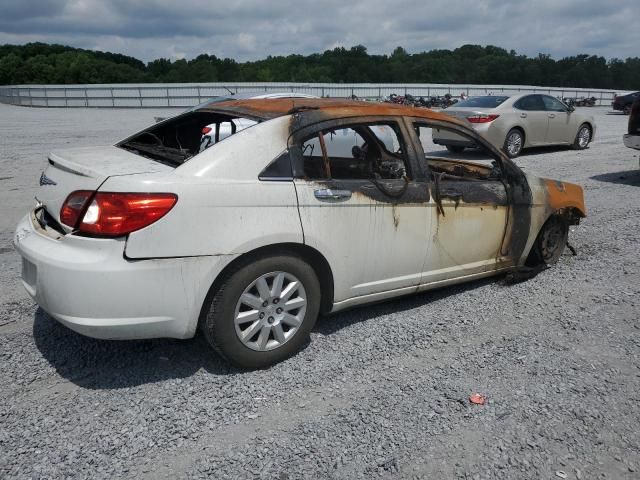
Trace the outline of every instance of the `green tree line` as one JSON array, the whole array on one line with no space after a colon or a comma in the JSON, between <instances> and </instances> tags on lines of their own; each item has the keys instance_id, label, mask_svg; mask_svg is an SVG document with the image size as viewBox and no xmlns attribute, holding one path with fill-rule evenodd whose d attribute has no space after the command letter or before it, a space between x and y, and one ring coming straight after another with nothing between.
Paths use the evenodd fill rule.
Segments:
<instances>
[{"instance_id":1,"label":"green tree line","mask_svg":"<svg viewBox=\"0 0 640 480\"><path fill-rule=\"evenodd\" d=\"M401 47L397 47L390 55L371 55L363 45L347 48L340 47L309 55L269 56L263 60L242 62L227 58L219 58L214 55L202 54L191 60L180 59L174 61L162 58L146 63L126 55L73 48L68 46L32 43L24 45L0 45L0 85L23 84L55 84L229 82L258 81L267 82L406 83L457 83L523 85L598 88L624 90L640 89L640 57L608 60L601 56L577 55L556 60L545 54L529 57L494 46L465 45L453 50L435 50L411 54Z\"/></svg>"}]
</instances>

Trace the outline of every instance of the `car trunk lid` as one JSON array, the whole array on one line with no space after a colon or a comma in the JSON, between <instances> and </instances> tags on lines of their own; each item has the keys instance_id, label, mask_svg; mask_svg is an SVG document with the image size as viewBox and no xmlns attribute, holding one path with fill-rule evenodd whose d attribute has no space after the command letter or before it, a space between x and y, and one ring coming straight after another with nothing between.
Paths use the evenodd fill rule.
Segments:
<instances>
[{"instance_id":1,"label":"car trunk lid","mask_svg":"<svg viewBox=\"0 0 640 480\"><path fill-rule=\"evenodd\" d=\"M41 175L40 180L40 187L36 195L36 199L56 221L60 223L60 210L65 200L70 193L77 190L83 190L96 191L108 177L146 173L156 173L174 171L172 167L157 162L113 146L87 147L64 150L50 153L48 157L48 165ZM64 231L72 231L69 227L62 225Z\"/></svg>"},{"instance_id":2,"label":"car trunk lid","mask_svg":"<svg viewBox=\"0 0 640 480\"><path fill-rule=\"evenodd\" d=\"M443 109L442 113L449 115L460 120L467 121L467 118L474 115L489 115L495 113L495 109L489 108L467 107L456 107L454 108Z\"/></svg>"}]
</instances>

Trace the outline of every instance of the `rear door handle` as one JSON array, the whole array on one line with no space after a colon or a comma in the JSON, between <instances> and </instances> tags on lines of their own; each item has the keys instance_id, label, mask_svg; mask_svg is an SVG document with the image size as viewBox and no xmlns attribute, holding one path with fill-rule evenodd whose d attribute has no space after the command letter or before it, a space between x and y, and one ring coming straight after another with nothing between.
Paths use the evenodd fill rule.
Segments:
<instances>
[{"instance_id":1,"label":"rear door handle","mask_svg":"<svg viewBox=\"0 0 640 480\"><path fill-rule=\"evenodd\" d=\"M520 117L522 118L526 118L527 116L527 114L525 113L520 113Z\"/></svg>"},{"instance_id":2,"label":"rear door handle","mask_svg":"<svg viewBox=\"0 0 640 480\"><path fill-rule=\"evenodd\" d=\"M548 117L551 118L555 118L555 114L548 114Z\"/></svg>"},{"instance_id":3,"label":"rear door handle","mask_svg":"<svg viewBox=\"0 0 640 480\"><path fill-rule=\"evenodd\" d=\"M316 199L323 200L347 200L351 198L352 194L350 190L324 189L314 190L314 195Z\"/></svg>"}]
</instances>

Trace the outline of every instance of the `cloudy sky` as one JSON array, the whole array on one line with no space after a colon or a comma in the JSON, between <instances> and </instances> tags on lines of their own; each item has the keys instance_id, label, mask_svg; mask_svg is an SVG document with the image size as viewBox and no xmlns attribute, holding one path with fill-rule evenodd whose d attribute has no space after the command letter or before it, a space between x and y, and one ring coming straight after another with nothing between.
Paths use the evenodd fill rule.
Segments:
<instances>
[{"instance_id":1,"label":"cloudy sky","mask_svg":"<svg viewBox=\"0 0 640 480\"><path fill-rule=\"evenodd\" d=\"M33 40L128 54L146 61L159 57L190 58L205 53L242 60L260 59L268 55L306 54L340 46L365 45L370 53L391 53L396 46L403 46L411 53L438 48L452 49L467 43L496 45L528 55L547 53L555 58L583 53L622 58L640 55L640 0L343 0L288 1L275 0L0 0L0 43L24 44Z\"/></svg>"}]
</instances>

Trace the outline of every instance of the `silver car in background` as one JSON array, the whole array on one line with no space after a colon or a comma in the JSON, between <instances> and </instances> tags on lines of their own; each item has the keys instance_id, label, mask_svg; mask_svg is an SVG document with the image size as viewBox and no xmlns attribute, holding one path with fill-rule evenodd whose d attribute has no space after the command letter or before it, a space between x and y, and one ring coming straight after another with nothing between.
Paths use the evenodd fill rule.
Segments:
<instances>
[{"instance_id":1,"label":"silver car in background","mask_svg":"<svg viewBox=\"0 0 640 480\"><path fill-rule=\"evenodd\" d=\"M523 148L553 145L567 145L577 149L585 149L594 137L596 126L593 116L580 112L549 95L539 94L523 94L512 96L478 96L458 103L442 112L465 121L481 135L496 147L502 149L511 158L517 157ZM433 143L445 146L450 151L458 153L466 148L475 146L467 140L449 131L433 129Z\"/></svg>"}]
</instances>

